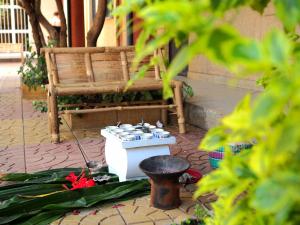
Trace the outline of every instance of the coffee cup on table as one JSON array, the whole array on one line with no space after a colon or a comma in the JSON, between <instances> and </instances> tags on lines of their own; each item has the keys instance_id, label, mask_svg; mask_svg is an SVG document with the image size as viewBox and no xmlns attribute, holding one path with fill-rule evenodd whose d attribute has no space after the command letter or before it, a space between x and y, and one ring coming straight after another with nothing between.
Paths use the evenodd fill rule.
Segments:
<instances>
[{"instance_id":1,"label":"coffee cup on table","mask_svg":"<svg viewBox=\"0 0 300 225\"><path fill-rule=\"evenodd\" d=\"M141 131L139 130L135 131L133 133L134 137L135 135L136 140L140 140L142 135L145 134Z\"/></svg>"},{"instance_id":2,"label":"coffee cup on table","mask_svg":"<svg viewBox=\"0 0 300 225\"><path fill-rule=\"evenodd\" d=\"M145 140L152 139L153 138L153 134L151 133L145 133L142 135L142 139Z\"/></svg>"},{"instance_id":3,"label":"coffee cup on table","mask_svg":"<svg viewBox=\"0 0 300 225\"><path fill-rule=\"evenodd\" d=\"M162 131L164 132L159 133L159 138L166 138L170 137L170 132L166 131Z\"/></svg>"},{"instance_id":4,"label":"coffee cup on table","mask_svg":"<svg viewBox=\"0 0 300 225\"><path fill-rule=\"evenodd\" d=\"M133 127L133 125L129 124L124 124L120 125L120 128L125 130L131 127Z\"/></svg>"},{"instance_id":5,"label":"coffee cup on table","mask_svg":"<svg viewBox=\"0 0 300 225\"><path fill-rule=\"evenodd\" d=\"M134 141L135 139L135 135L129 135L131 134L125 136L124 135L121 139L125 141Z\"/></svg>"},{"instance_id":6,"label":"coffee cup on table","mask_svg":"<svg viewBox=\"0 0 300 225\"><path fill-rule=\"evenodd\" d=\"M135 130L135 128L133 127L129 127L125 128L125 131L130 132L136 131Z\"/></svg>"},{"instance_id":7,"label":"coffee cup on table","mask_svg":"<svg viewBox=\"0 0 300 225\"><path fill-rule=\"evenodd\" d=\"M151 125L148 127L151 132L152 130L157 128L155 127L157 126Z\"/></svg>"},{"instance_id":8,"label":"coffee cup on table","mask_svg":"<svg viewBox=\"0 0 300 225\"><path fill-rule=\"evenodd\" d=\"M154 137L159 138L159 134L163 132L165 130L158 128L154 129L151 131L153 133Z\"/></svg>"}]
</instances>

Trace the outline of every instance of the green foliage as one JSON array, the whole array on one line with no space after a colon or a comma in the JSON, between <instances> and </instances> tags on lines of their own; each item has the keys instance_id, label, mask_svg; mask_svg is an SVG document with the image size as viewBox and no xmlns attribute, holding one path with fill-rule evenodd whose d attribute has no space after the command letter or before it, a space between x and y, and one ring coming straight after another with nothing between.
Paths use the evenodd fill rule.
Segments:
<instances>
[{"instance_id":1,"label":"green foliage","mask_svg":"<svg viewBox=\"0 0 300 225\"><path fill-rule=\"evenodd\" d=\"M40 55L39 56L36 52L32 52L28 55L26 55L25 61L23 65L19 68L18 73L21 77L22 83L24 83L30 89L34 89L35 91L37 87L44 85L48 83L46 64L44 56Z\"/></svg>"},{"instance_id":2,"label":"green foliage","mask_svg":"<svg viewBox=\"0 0 300 225\"><path fill-rule=\"evenodd\" d=\"M5 174L0 177L0 181L13 181L17 183L0 187L0 198L1 202L0 207L0 224L48 224L61 217L65 214L75 209L86 208L105 203L118 201L141 196L149 193L150 183L146 180L118 182L118 177L105 171L107 167L92 176L100 176L107 175L111 177L107 183L88 188L71 191L64 189L62 185L68 185L71 183L64 178L72 172L78 175L82 172L83 168L63 168L61 169L55 169L28 174L29 173L15 173ZM88 174L87 168L84 174Z\"/></svg>"},{"instance_id":3,"label":"green foliage","mask_svg":"<svg viewBox=\"0 0 300 225\"><path fill-rule=\"evenodd\" d=\"M121 17L132 11L142 19L142 32L136 47L137 55L136 64L154 50L162 47L174 38L178 44L190 37L189 45L183 48L169 66L167 71L164 75L164 93L166 98L173 94L169 88L169 81L191 61L195 56L202 54L214 62L225 67L239 77L243 77L260 74L259 82L266 88L256 99L252 99L251 95L247 95L231 114L223 118L219 126L210 130L202 142L200 147L207 150L211 150L237 142L251 142L255 139L256 145L249 151L244 152L234 157L229 149L225 149L225 158L220 164L220 168L206 176L201 181L196 196L209 192L215 192L218 196L218 200L212 204L215 216L206 218L206 224L250 225L263 224L300 224L300 194L299 190L300 184L300 91L300 44L295 29L300 21L300 2L293 0L273 0L277 16L285 29L274 29L269 32L260 40L254 39L241 35L235 27L227 21L225 16L228 11L238 13L241 7L247 6L262 13L269 0L182 0L178 1L168 0L128 0L115 11L115 15Z\"/></svg>"}]
</instances>

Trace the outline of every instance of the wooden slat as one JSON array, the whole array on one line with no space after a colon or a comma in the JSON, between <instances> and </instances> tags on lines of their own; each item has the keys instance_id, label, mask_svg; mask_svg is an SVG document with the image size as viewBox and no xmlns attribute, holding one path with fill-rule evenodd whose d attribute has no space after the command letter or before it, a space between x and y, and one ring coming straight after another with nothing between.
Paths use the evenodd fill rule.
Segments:
<instances>
[{"instance_id":1,"label":"wooden slat","mask_svg":"<svg viewBox=\"0 0 300 225\"><path fill-rule=\"evenodd\" d=\"M98 61L92 60L92 65L94 73L95 80L96 82L108 80L123 80L123 72L121 62L120 53L116 53L118 54L113 57L118 60L114 61Z\"/></svg>"},{"instance_id":2,"label":"wooden slat","mask_svg":"<svg viewBox=\"0 0 300 225\"><path fill-rule=\"evenodd\" d=\"M95 53L91 54L91 60L94 61L118 61L122 60L120 58L120 53L118 52L114 52L110 53Z\"/></svg>"},{"instance_id":3,"label":"wooden slat","mask_svg":"<svg viewBox=\"0 0 300 225\"><path fill-rule=\"evenodd\" d=\"M58 75L60 83L65 83L63 84L71 83L84 82L88 82L88 80L86 72L86 66L85 61L84 54L68 54L63 53L59 54L56 54L56 60Z\"/></svg>"},{"instance_id":4,"label":"wooden slat","mask_svg":"<svg viewBox=\"0 0 300 225\"><path fill-rule=\"evenodd\" d=\"M131 52L135 50L135 47L133 46L117 46L115 47L105 47L105 52L116 52L127 51Z\"/></svg>"}]
</instances>

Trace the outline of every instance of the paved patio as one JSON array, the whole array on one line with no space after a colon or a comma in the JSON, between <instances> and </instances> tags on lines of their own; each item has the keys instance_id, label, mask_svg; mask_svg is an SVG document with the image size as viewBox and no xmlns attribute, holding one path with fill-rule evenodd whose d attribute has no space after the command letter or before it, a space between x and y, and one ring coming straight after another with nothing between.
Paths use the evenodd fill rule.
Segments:
<instances>
[{"instance_id":1,"label":"paved patio","mask_svg":"<svg viewBox=\"0 0 300 225\"><path fill-rule=\"evenodd\" d=\"M0 173L11 172L31 172L55 168L68 167L84 167L85 163L82 155L79 149L79 144L90 159L94 159L99 160L105 163L104 150L105 139L99 135L99 129L79 130L71 131L64 120L61 129L61 135L62 143L58 144L51 144L49 135L46 115L33 110L31 101L22 99L22 94L20 88L20 80L17 74L19 63L0 63ZM149 202L149 196L143 197L120 203L113 203L100 208L91 209L77 213L71 213L53 224L139 224L143 225L152 224L170 224L175 221L177 222L193 214L193 207L197 202L193 201L191 197L195 186L188 186L182 189L182 197L183 203L179 209L164 211L150 207ZM184 135L178 134L176 126L168 126L167 128L177 139L177 144L171 146L171 153L188 159L191 163L193 168L200 170L204 174L208 173L211 169L208 163L208 158L207 153L197 150L199 142L205 133L205 131L192 126L187 127L188 132ZM207 203L211 200L211 196L205 196L198 201L205 206L209 207Z\"/></svg>"}]
</instances>

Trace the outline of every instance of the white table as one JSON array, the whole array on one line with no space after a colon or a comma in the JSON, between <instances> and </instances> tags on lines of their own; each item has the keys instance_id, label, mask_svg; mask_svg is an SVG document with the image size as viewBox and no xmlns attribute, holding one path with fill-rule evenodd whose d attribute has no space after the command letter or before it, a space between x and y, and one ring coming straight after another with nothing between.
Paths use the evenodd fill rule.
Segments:
<instances>
[{"instance_id":1,"label":"white table","mask_svg":"<svg viewBox=\"0 0 300 225\"><path fill-rule=\"evenodd\" d=\"M160 155L170 155L169 144L175 144L177 139L173 136L163 139L155 138L145 140L123 141L114 135L110 133L105 129L102 129L100 134L106 138L105 149L105 156L108 167L110 172L118 175L120 181L124 181L129 180L146 178L146 175L141 171L139 167L139 163L143 160L149 157Z\"/></svg>"}]
</instances>

